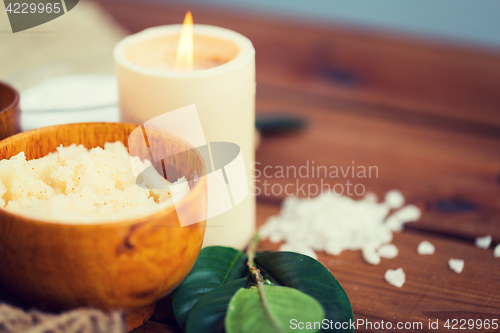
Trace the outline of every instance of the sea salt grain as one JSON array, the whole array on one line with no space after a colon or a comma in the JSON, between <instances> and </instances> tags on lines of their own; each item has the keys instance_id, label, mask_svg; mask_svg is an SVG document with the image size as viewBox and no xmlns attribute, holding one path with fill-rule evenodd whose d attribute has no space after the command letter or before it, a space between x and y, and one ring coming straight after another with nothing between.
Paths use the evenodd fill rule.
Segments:
<instances>
[{"instance_id":1,"label":"sea salt grain","mask_svg":"<svg viewBox=\"0 0 500 333\"><path fill-rule=\"evenodd\" d=\"M401 288L405 282L405 274L402 268L397 268L399 269L393 270L391 269L387 270L384 277L386 281L390 284L399 288Z\"/></svg>"},{"instance_id":2,"label":"sea salt grain","mask_svg":"<svg viewBox=\"0 0 500 333\"><path fill-rule=\"evenodd\" d=\"M492 240L492 236L490 235L486 235L488 236L481 237L477 237L475 241L476 248L477 247L483 249L488 249L490 245Z\"/></svg>"},{"instance_id":3,"label":"sea salt grain","mask_svg":"<svg viewBox=\"0 0 500 333\"><path fill-rule=\"evenodd\" d=\"M398 254L399 253L398 249L395 245L391 244L388 244L383 246L378 249L378 254L379 254L381 258L390 259L391 259L395 258Z\"/></svg>"},{"instance_id":4,"label":"sea salt grain","mask_svg":"<svg viewBox=\"0 0 500 333\"><path fill-rule=\"evenodd\" d=\"M419 208L414 205L408 205L398 210L393 214L387 218L387 225L391 231L401 231L405 223L417 221L421 217L421 213Z\"/></svg>"},{"instance_id":5,"label":"sea salt grain","mask_svg":"<svg viewBox=\"0 0 500 333\"><path fill-rule=\"evenodd\" d=\"M495 247L494 252L494 257L496 258L500 258L500 244L499 244Z\"/></svg>"},{"instance_id":6,"label":"sea salt grain","mask_svg":"<svg viewBox=\"0 0 500 333\"><path fill-rule=\"evenodd\" d=\"M345 250L362 250L364 260L371 264L378 264L381 256L377 250L393 240L392 230L402 230L405 223L417 220L420 216L420 211L415 205L409 205L390 214L391 210L386 203L377 203L375 196L369 196L357 201L349 197L336 195L332 193L325 193L312 199L302 199L295 197L289 197L285 199L279 215L270 217L260 229L260 236L264 239L268 238L273 243L285 242L293 245L302 244L316 251L324 251L331 255L338 255ZM397 250L389 246L389 250L382 250L384 257L392 257Z\"/></svg>"},{"instance_id":7,"label":"sea salt grain","mask_svg":"<svg viewBox=\"0 0 500 333\"><path fill-rule=\"evenodd\" d=\"M377 265L379 264L381 260L380 255L376 252L374 248L368 247L366 247L362 249L362 255L364 260L368 263L373 265Z\"/></svg>"},{"instance_id":8,"label":"sea salt grain","mask_svg":"<svg viewBox=\"0 0 500 333\"><path fill-rule=\"evenodd\" d=\"M371 202L377 202L378 200L378 198L376 194L372 192L368 192L364 195L363 200L365 200Z\"/></svg>"},{"instance_id":9,"label":"sea salt grain","mask_svg":"<svg viewBox=\"0 0 500 333\"><path fill-rule=\"evenodd\" d=\"M457 273L461 273L464 267L464 260L458 259L450 259L448 263L450 268L451 269Z\"/></svg>"},{"instance_id":10,"label":"sea salt grain","mask_svg":"<svg viewBox=\"0 0 500 333\"><path fill-rule=\"evenodd\" d=\"M393 209L402 207L404 204L405 200L403 194L398 190L392 190L388 192L387 193L385 197L385 203L389 208L393 208Z\"/></svg>"},{"instance_id":11,"label":"sea salt grain","mask_svg":"<svg viewBox=\"0 0 500 333\"><path fill-rule=\"evenodd\" d=\"M404 223L416 221L421 218L421 212L419 208L414 205L408 205L394 213L394 216L398 218Z\"/></svg>"},{"instance_id":12,"label":"sea salt grain","mask_svg":"<svg viewBox=\"0 0 500 333\"><path fill-rule=\"evenodd\" d=\"M417 251L419 255L431 255L435 253L435 249L434 245L427 241L422 241L419 245Z\"/></svg>"}]
</instances>

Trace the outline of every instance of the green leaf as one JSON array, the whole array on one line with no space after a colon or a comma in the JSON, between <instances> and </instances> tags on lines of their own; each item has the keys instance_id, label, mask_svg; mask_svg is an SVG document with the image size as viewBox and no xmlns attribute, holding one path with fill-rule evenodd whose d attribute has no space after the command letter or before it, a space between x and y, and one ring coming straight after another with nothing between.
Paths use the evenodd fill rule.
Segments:
<instances>
[{"instance_id":1,"label":"green leaf","mask_svg":"<svg viewBox=\"0 0 500 333\"><path fill-rule=\"evenodd\" d=\"M319 302L312 297L295 289L277 286L270 286L261 284L257 287L253 287L249 289L240 289L230 301L225 321L226 333L278 333L295 332L297 328L292 325L299 322L306 323L311 323L312 329L304 329L300 332L316 332L319 330L324 314L323 308ZM318 324L314 330L314 323Z\"/></svg>"},{"instance_id":2,"label":"green leaf","mask_svg":"<svg viewBox=\"0 0 500 333\"><path fill-rule=\"evenodd\" d=\"M241 278L225 284L215 289L211 292L202 296L199 300L193 307L189 314L187 321L186 328L186 333L209 333L221 331L223 328L223 321L230 301L233 296L238 290L247 286L248 282L248 278Z\"/></svg>"},{"instance_id":3,"label":"green leaf","mask_svg":"<svg viewBox=\"0 0 500 333\"><path fill-rule=\"evenodd\" d=\"M177 321L180 327L184 329L187 321L189 312L202 296L225 284L248 275L248 269L246 265L247 257L243 252L229 247L212 246L203 248L191 272L173 293L173 310Z\"/></svg>"},{"instance_id":4,"label":"green leaf","mask_svg":"<svg viewBox=\"0 0 500 333\"><path fill-rule=\"evenodd\" d=\"M334 322L349 323L354 320L351 304L344 290L327 268L314 259L307 256L291 252L274 252L255 257L255 263L260 268L264 277L279 285L286 286L297 289L313 297L321 303L325 310L325 318ZM333 323L331 331L346 332L352 332L352 329L343 329L335 330L335 326Z\"/></svg>"},{"instance_id":5,"label":"green leaf","mask_svg":"<svg viewBox=\"0 0 500 333\"><path fill-rule=\"evenodd\" d=\"M174 313L181 328L189 333L206 332L218 332L223 328L224 310L228 305L231 298L230 294L236 292L243 285L243 281L228 285L233 281L240 279L248 281L248 269L246 265L247 257L240 251L231 248L219 247L207 247L202 250L198 260L189 275L174 293L173 298ZM325 311L325 318L334 322L347 323L353 319L352 309L346 294L338 282L322 264L309 257L295 253L287 252L260 253L255 259L255 264L261 271L265 279L269 279L277 286L286 286L297 289L315 298L323 307ZM349 329L337 331L349 332ZM198 326L195 321L201 321ZM187 328L186 322L190 322ZM205 324L206 329L202 330Z\"/></svg>"}]
</instances>

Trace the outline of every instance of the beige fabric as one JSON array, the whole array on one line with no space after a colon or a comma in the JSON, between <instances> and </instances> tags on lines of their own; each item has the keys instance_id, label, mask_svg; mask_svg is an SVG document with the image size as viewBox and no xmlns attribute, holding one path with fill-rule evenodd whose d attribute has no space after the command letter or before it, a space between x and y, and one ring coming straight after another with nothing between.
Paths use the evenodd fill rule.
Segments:
<instances>
[{"instance_id":1,"label":"beige fabric","mask_svg":"<svg viewBox=\"0 0 500 333\"><path fill-rule=\"evenodd\" d=\"M79 2L75 8L58 18L39 26L13 34L11 29L3 1L0 8L0 80L6 80L17 72L38 65L61 60L69 60L75 57L79 59L87 57L94 58L102 57L112 59L112 50L115 44L126 35L126 31L121 27L103 10L96 4L85 0Z\"/></svg>"},{"instance_id":2,"label":"beige fabric","mask_svg":"<svg viewBox=\"0 0 500 333\"><path fill-rule=\"evenodd\" d=\"M114 312L107 314L101 311L92 309L79 309L57 315L45 314L38 311L25 312L20 309L4 304L0 304L0 332L3 333L120 333L124 332L125 328L122 316L119 312Z\"/></svg>"}]
</instances>

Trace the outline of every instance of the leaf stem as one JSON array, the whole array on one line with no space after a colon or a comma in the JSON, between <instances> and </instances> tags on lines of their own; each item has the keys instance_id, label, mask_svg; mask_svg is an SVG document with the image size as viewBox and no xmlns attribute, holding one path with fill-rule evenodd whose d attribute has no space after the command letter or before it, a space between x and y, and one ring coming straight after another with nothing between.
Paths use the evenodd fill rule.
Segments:
<instances>
[{"instance_id":1,"label":"leaf stem","mask_svg":"<svg viewBox=\"0 0 500 333\"><path fill-rule=\"evenodd\" d=\"M255 266L254 263L255 254L256 254L258 246L260 239L260 237L258 233L255 233L255 234L249 244L248 243L246 254L248 258L248 265Z\"/></svg>"},{"instance_id":2,"label":"leaf stem","mask_svg":"<svg viewBox=\"0 0 500 333\"><path fill-rule=\"evenodd\" d=\"M250 274L255 283L259 282L264 283L264 280L261 274L260 275L260 270L256 268L254 261L255 256L260 238L258 234L259 233L256 233L247 248L246 254L248 258L247 264L249 268Z\"/></svg>"},{"instance_id":3,"label":"leaf stem","mask_svg":"<svg viewBox=\"0 0 500 333\"><path fill-rule=\"evenodd\" d=\"M264 286L266 283L263 278L258 268L256 268L254 261L255 255L257 251L260 238L258 233L256 233L247 248L246 252L248 259L247 264L252 278L257 285L263 308L273 325L277 333L285 333L282 327L278 326L278 320L274 316L271 310L265 291Z\"/></svg>"},{"instance_id":4,"label":"leaf stem","mask_svg":"<svg viewBox=\"0 0 500 333\"><path fill-rule=\"evenodd\" d=\"M258 283L257 281L257 286L261 298L261 302L265 312L267 314L271 321L277 333L285 333L284 329L280 326L278 325L278 321L274 316L270 308L270 305L265 294L264 283L259 281Z\"/></svg>"}]
</instances>

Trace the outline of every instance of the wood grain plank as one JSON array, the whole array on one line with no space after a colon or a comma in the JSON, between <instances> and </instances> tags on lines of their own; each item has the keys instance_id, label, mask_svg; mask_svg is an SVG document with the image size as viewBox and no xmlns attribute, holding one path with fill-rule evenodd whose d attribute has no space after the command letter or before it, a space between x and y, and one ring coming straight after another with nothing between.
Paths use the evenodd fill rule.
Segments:
<instances>
[{"instance_id":1,"label":"wood grain plank","mask_svg":"<svg viewBox=\"0 0 500 333\"><path fill-rule=\"evenodd\" d=\"M171 326L163 324L156 322L153 319L148 321L143 325L137 329L133 330L133 332L142 333L180 333L182 332L179 327L175 326Z\"/></svg>"},{"instance_id":2,"label":"wood grain plank","mask_svg":"<svg viewBox=\"0 0 500 333\"><path fill-rule=\"evenodd\" d=\"M286 136L264 137L257 152L258 186L263 196L279 199L285 198L284 187L289 183L289 193L308 196L298 188L311 186L312 197L316 194L314 184L318 188L327 183L331 189L338 182L345 190L347 181L365 186L366 190L374 192L381 197L389 190L394 188L402 190L408 201L420 206L424 212L420 229L469 239L487 234L493 235L496 242L500 242L500 185L498 181L500 170L500 140L494 137L469 134L453 130L439 130L426 126L420 126L383 118L360 116L336 108L326 109L295 100L269 97L269 101L260 99L261 110L274 110L279 106L307 116L309 121L309 128L305 131ZM346 168L354 166L377 166L378 177L366 178L353 177L350 172L346 177L330 178L331 167ZM327 166L328 172L327 178L322 168L320 177L304 178L294 174L293 169L283 178L275 178L280 169L294 166L298 173L299 168L307 165L311 166L314 160L314 167ZM437 203L458 200L469 203L473 206L469 211L442 211Z\"/></svg>"},{"instance_id":3,"label":"wood grain plank","mask_svg":"<svg viewBox=\"0 0 500 333\"><path fill-rule=\"evenodd\" d=\"M429 320L440 319L442 332L445 319L457 318L474 319L481 318L500 318L500 283L500 260L493 257L492 250L477 249L472 243L446 239L433 235L421 234L412 230L405 230L395 234L393 243L399 248L399 255L394 259L389 260L383 259L380 265L373 266L364 262L359 251L345 251L334 257L318 251L318 259L329 269L346 291L351 301L356 319L375 321L407 322L412 321L423 323L423 328L416 331L433 332L426 327ZM383 278L386 269L395 269L401 267L405 270L406 282L401 289L389 285ZM258 219L260 225L269 216L278 213L279 209L273 205L259 204ZM429 256L419 256L416 251L418 244L424 240L432 242L436 248L436 254ZM447 263L450 258L465 259L465 266L462 274L457 274L450 270ZM265 241L261 244L262 250L276 250L280 245ZM362 327L358 331L368 331ZM376 330L378 331L400 331L394 330Z\"/></svg>"},{"instance_id":4,"label":"wood grain plank","mask_svg":"<svg viewBox=\"0 0 500 333\"><path fill-rule=\"evenodd\" d=\"M427 332L436 332L427 328L429 319L433 321L439 319L442 332L445 319L456 319L500 318L500 286L497 282L500 277L500 260L493 258L492 249L484 250L474 247L472 242L444 238L407 229L400 233L395 233L393 243L399 248L399 255L395 259L383 260L380 265L372 266L364 262L359 251L346 251L335 257L318 251L318 258L332 273L338 280L346 291L351 301L356 320L363 319L373 322L390 321L395 325L399 322L416 322L423 324L423 328L416 331ZM151 320L135 332L181 332L175 325L171 304L171 297L168 296L159 302L155 314ZM403 267L408 280L400 290L388 284L383 277L386 269L394 269ZM260 226L268 217L279 213L279 206L259 203L257 219ZM424 240L432 242L436 247L436 253L431 256L419 256L416 251L418 244ZM451 258L465 259L465 269L460 275L449 270L447 261ZM275 250L280 246L265 240L261 243L261 250ZM389 332L402 331L393 329L377 331ZM359 331L371 331L361 325Z\"/></svg>"},{"instance_id":5,"label":"wood grain plank","mask_svg":"<svg viewBox=\"0 0 500 333\"><path fill-rule=\"evenodd\" d=\"M499 318L500 260L492 258L492 250L479 250L472 245L474 237L492 233L495 243L500 242L500 96L500 54L496 51L415 39L404 36L338 26L321 26L316 24L282 20L264 15L255 15L200 5L175 3L159 4L100 0L104 7L133 33L154 25L179 23L187 9L193 10L195 23L212 24L238 31L253 40L257 53L257 107L260 112L288 111L307 116L310 125L306 131L285 136L264 137L257 154L260 172L267 166L301 166L312 160L316 165L337 166L365 165L378 167L379 177L361 180L365 187L381 196L389 189L400 188L408 201L421 207L424 213L421 221L407 225L405 231L395 236L394 243L400 250L399 256L373 267L364 263L359 252L345 252L335 258L319 252L319 260L329 268L348 293L357 319L423 322L423 328L415 331L430 332L426 327L428 320L440 319L441 327L446 319ZM153 319L141 328L139 332L177 332L168 297L160 302ZM269 216L278 213L283 194L260 195L257 210L259 225ZM407 283L399 290L383 280L385 269L403 267L407 275ZM416 246L424 238L434 243L438 251L432 256L424 257L416 255ZM464 273L457 274L448 269L447 260L453 257L465 259ZM296 179L270 177L269 183L283 186ZM324 179L330 186L357 178L347 177L343 179ZM319 178L300 179L305 184L319 184ZM263 242L262 249L276 249L278 245ZM456 202L468 209L452 208Z\"/></svg>"},{"instance_id":6,"label":"wood grain plank","mask_svg":"<svg viewBox=\"0 0 500 333\"><path fill-rule=\"evenodd\" d=\"M495 108L494 114L500 114L495 100L484 99L485 89L475 89L488 81L488 91L497 92L500 86L490 80L500 68L497 55L480 51L462 50L380 36L374 33L302 25L233 14L223 10L219 12L202 7L194 7L199 9L199 22L220 24L247 34L255 43L257 50L258 83L257 104L260 111L285 110L307 115L311 122L310 130L301 136L264 139L258 158L262 165L299 165L307 160L328 165L349 165L353 160L361 165L378 165L381 175L378 179L368 179L363 182L369 190L382 194L390 188L400 188L412 200L424 207L439 199L460 198L474 203L481 208L477 216L491 226L486 230L476 224L478 219L473 219L468 223L454 223L463 217L436 216L427 227L465 237L474 237L484 232L493 232L498 240L499 181L500 165L497 140L500 136L500 128L495 121L480 118L477 107L485 103ZM320 77L313 76L309 79L293 78L296 68L279 66L283 62L279 54L293 55L309 48L309 40L339 41L350 52L358 51L366 56L362 59L354 56L345 59L357 59L362 67L373 53L387 56L384 66L407 66L416 76L423 70L439 73L444 67L448 84L460 85L460 90L453 90L455 95L463 96L462 89L475 96L469 96L471 105L460 102L466 113L466 117L436 110L436 105L412 107L413 99L404 97L405 102L392 104L389 100L402 98L397 89L376 95L381 101L367 98L355 91L344 95L336 93L338 87L334 89ZM173 23L183 13L184 5L172 4L165 6L128 3L117 7L107 0L103 5L113 12L116 18L134 32L150 25ZM289 49L278 51L275 59L267 53L274 43L287 43ZM470 74L464 83L446 71ZM422 82L405 72L399 79ZM378 74L381 78L399 71L389 69ZM419 89L413 87L408 90L414 92ZM443 223L433 223L440 218ZM443 101L447 95L439 95ZM317 59L311 54L308 59ZM396 86L405 85L400 81Z\"/></svg>"},{"instance_id":7,"label":"wood grain plank","mask_svg":"<svg viewBox=\"0 0 500 333\"><path fill-rule=\"evenodd\" d=\"M479 49L464 45L452 45L446 42L423 40L406 36L332 24L327 26L305 21L287 20L264 14L256 15L249 12L235 11L199 4L174 2L162 3L127 2L112 0L100 0L101 4L112 13L116 20L132 32L137 32L151 26L180 23L187 10L193 10L195 23L217 25L238 31L251 39L256 49L257 77L258 83L302 91L349 101L360 101L389 108L398 108L402 111L427 115L436 115L488 125L500 126L500 54L497 50Z\"/></svg>"},{"instance_id":8,"label":"wood grain plank","mask_svg":"<svg viewBox=\"0 0 500 333\"><path fill-rule=\"evenodd\" d=\"M177 327L177 322L174 315L173 311L172 302L172 294L170 294L165 297L157 302L156 310L151 319L153 321L164 325L173 327Z\"/></svg>"}]
</instances>

